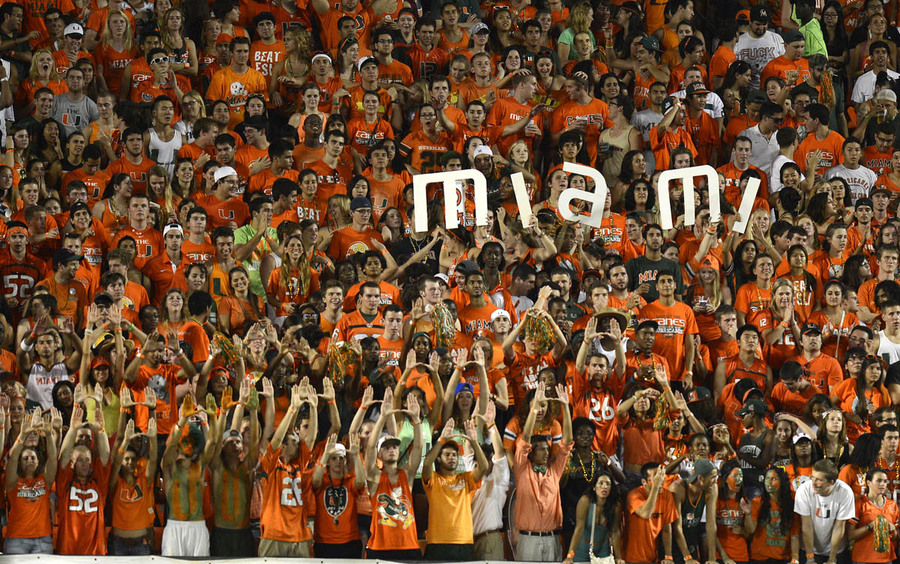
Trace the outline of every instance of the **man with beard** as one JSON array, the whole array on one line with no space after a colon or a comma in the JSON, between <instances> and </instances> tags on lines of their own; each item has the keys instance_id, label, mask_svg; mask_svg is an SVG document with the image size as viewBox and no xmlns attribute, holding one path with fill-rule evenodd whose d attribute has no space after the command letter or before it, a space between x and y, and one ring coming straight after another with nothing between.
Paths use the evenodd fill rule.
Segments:
<instances>
[{"instance_id":1,"label":"man with beard","mask_svg":"<svg viewBox=\"0 0 900 564\"><path fill-rule=\"evenodd\" d=\"M718 493L718 471L708 458L698 458L694 463L693 470L690 476L673 481L667 488L674 498L675 504L679 511L679 518L674 529L682 531L689 553L681 555L685 561L701 561L701 554L708 555L707 561L716 553L716 522L713 516L716 510ZM706 551L701 551L701 540L706 540Z\"/></svg>"}]
</instances>

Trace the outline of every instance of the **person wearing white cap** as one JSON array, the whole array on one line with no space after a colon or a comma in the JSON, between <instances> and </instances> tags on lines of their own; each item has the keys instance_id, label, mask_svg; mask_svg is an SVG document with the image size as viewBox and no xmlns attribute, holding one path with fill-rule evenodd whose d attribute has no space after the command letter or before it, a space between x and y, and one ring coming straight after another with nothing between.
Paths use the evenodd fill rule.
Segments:
<instances>
[{"instance_id":1,"label":"person wearing white cap","mask_svg":"<svg viewBox=\"0 0 900 564\"><path fill-rule=\"evenodd\" d=\"M249 208L237 193L239 185L239 180L236 170L230 167L220 167L213 175L214 185L213 193L204 198L200 198L197 203L206 209L208 213L208 224L211 230L219 227L226 226L236 229L246 223L250 216Z\"/></svg>"},{"instance_id":2,"label":"person wearing white cap","mask_svg":"<svg viewBox=\"0 0 900 564\"><path fill-rule=\"evenodd\" d=\"M359 437L355 433L349 436L349 449L337 441L337 435L333 434L328 437L321 457L312 473L311 484L316 496L316 526L314 530L314 551L317 558L337 558L356 559L363 553L358 522L358 511L357 498L361 493L366 483L366 475L359 449Z\"/></svg>"},{"instance_id":3,"label":"person wearing white cap","mask_svg":"<svg viewBox=\"0 0 900 564\"><path fill-rule=\"evenodd\" d=\"M393 397L386 392L380 416L371 432L365 458L368 488L372 502L372 534L367 544L367 558L387 560L421 560L416 528L416 518L413 503L412 482L422 461L423 441L418 400L409 401L407 410L396 410L391 407ZM398 467L401 439L391 435L380 436L388 417L399 412L405 415L412 427L412 440L407 461L403 467ZM376 465L379 458L382 462L381 469Z\"/></svg>"},{"instance_id":4,"label":"person wearing white cap","mask_svg":"<svg viewBox=\"0 0 900 564\"><path fill-rule=\"evenodd\" d=\"M170 288L179 288L187 292L187 285L183 271L190 262L186 260L181 250L184 239L184 232L182 226L176 223L170 223L163 228L164 252L159 253L156 257L148 261L142 271L150 278L152 285L151 303L161 303L164 296Z\"/></svg>"}]
</instances>

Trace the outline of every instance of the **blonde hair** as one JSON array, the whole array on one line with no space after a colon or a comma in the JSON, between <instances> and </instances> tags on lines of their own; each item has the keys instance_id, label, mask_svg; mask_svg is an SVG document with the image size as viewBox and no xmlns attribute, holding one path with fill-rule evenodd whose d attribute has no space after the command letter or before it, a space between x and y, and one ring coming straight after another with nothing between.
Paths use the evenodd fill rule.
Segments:
<instances>
[{"instance_id":1,"label":"blonde hair","mask_svg":"<svg viewBox=\"0 0 900 564\"><path fill-rule=\"evenodd\" d=\"M335 194L328 198L328 208L329 210L333 201L338 208L339 208L344 217L342 218L345 222L349 222L350 214L350 197L346 194ZM336 218L332 218L333 221L336 221Z\"/></svg>"},{"instance_id":2,"label":"blonde hair","mask_svg":"<svg viewBox=\"0 0 900 564\"><path fill-rule=\"evenodd\" d=\"M528 147L525 140L519 139L512 144L507 152L507 159L512 163L511 155L514 148L521 145L526 148L526 153L529 157L525 164L525 168L530 172L534 172L534 168L532 160L530 151L528 151Z\"/></svg>"},{"instance_id":3,"label":"blonde hair","mask_svg":"<svg viewBox=\"0 0 900 564\"><path fill-rule=\"evenodd\" d=\"M172 41L173 37L168 28L167 22L169 17L173 12L179 12L182 16L182 26L180 32L180 36L186 47L187 41L184 34L185 24L185 13L178 7L173 7L166 11L163 17L163 21L160 26L160 35L163 45L171 49L175 49L175 45Z\"/></svg>"},{"instance_id":4,"label":"blonde hair","mask_svg":"<svg viewBox=\"0 0 900 564\"><path fill-rule=\"evenodd\" d=\"M171 186L171 180L169 175L165 168L159 165L156 165L150 168L147 174L148 181L151 175L152 176L162 177L165 181L163 196L164 200L159 212L161 221L160 225L164 225L170 213L176 211L173 202L173 197L174 193ZM150 187L148 182L147 191L148 189L148 196L151 196L151 201L154 201L158 195L150 193Z\"/></svg>"},{"instance_id":5,"label":"blonde hair","mask_svg":"<svg viewBox=\"0 0 900 564\"><path fill-rule=\"evenodd\" d=\"M51 60L50 69L50 80L60 80L60 77L56 69L56 66L54 61L52 52L48 49L40 49L34 53L29 73L28 78L34 81L40 80L40 75L38 67L37 56L43 53L45 53L50 56Z\"/></svg>"},{"instance_id":6,"label":"blonde hair","mask_svg":"<svg viewBox=\"0 0 900 564\"><path fill-rule=\"evenodd\" d=\"M130 51L133 47L134 33L131 27L131 23L128 17L120 10L116 10L109 12L109 13L106 19L106 24L103 32L101 36L101 44L105 46L109 46L112 39L110 21L113 16L121 16L125 21L126 27L123 35L124 47L126 51Z\"/></svg>"},{"instance_id":7,"label":"blonde hair","mask_svg":"<svg viewBox=\"0 0 900 564\"><path fill-rule=\"evenodd\" d=\"M759 217L763 215L768 215L769 212L761 208L756 208L751 214L749 220L747 224L748 229L748 233L746 235L747 238L756 242L753 232L752 227L755 223L755 220ZM762 234L766 237L770 236L768 232Z\"/></svg>"},{"instance_id":8,"label":"blonde hair","mask_svg":"<svg viewBox=\"0 0 900 564\"><path fill-rule=\"evenodd\" d=\"M207 118L205 102L203 97L197 90L192 90L186 93L185 93L182 99L189 96L195 100L199 103L200 111L200 117Z\"/></svg>"},{"instance_id":9,"label":"blonde hair","mask_svg":"<svg viewBox=\"0 0 900 564\"><path fill-rule=\"evenodd\" d=\"M588 15L593 9L589 3L579 3L571 9L570 14L566 22L566 27L572 30L574 35L580 32L590 32L590 26L588 22Z\"/></svg>"}]
</instances>

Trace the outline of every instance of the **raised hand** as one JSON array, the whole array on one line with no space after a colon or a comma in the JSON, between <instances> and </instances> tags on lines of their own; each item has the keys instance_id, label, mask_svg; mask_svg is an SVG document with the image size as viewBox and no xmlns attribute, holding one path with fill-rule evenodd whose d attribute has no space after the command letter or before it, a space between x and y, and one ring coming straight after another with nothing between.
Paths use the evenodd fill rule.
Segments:
<instances>
[{"instance_id":1,"label":"raised hand","mask_svg":"<svg viewBox=\"0 0 900 564\"><path fill-rule=\"evenodd\" d=\"M413 424L416 424L420 422L420 408L418 400L412 398L408 405L408 409L407 411Z\"/></svg>"},{"instance_id":2,"label":"raised hand","mask_svg":"<svg viewBox=\"0 0 900 564\"><path fill-rule=\"evenodd\" d=\"M120 408L125 409L132 407L135 405L130 389L123 384L120 389L119 396Z\"/></svg>"},{"instance_id":3,"label":"raised hand","mask_svg":"<svg viewBox=\"0 0 900 564\"><path fill-rule=\"evenodd\" d=\"M335 399L335 392L333 382L330 378L325 378L323 381L323 393L320 397L327 402L333 402Z\"/></svg>"},{"instance_id":4,"label":"raised hand","mask_svg":"<svg viewBox=\"0 0 900 564\"><path fill-rule=\"evenodd\" d=\"M475 363L482 366L487 370L489 367L485 365L485 359L484 350L479 346L474 348L473 353L473 358Z\"/></svg>"},{"instance_id":5,"label":"raised hand","mask_svg":"<svg viewBox=\"0 0 900 564\"><path fill-rule=\"evenodd\" d=\"M364 390L363 395L361 401L361 408L366 409L370 407L375 403L380 403L374 399L374 389L370 386Z\"/></svg>"},{"instance_id":6,"label":"raised hand","mask_svg":"<svg viewBox=\"0 0 900 564\"><path fill-rule=\"evenodd\" d=\"M63 417L61 412L56 408L52 407L50 411L50 423L52 428L57 430L62 428L63 421ZM76 421L75 416L75 411L73 408L73 415L72 419L75 424L81 420L80 417Z\"/></svg>"},{"instance_id":7,"label":"raised hand","mask_svg":"<svg viewBox=\"0 0 900 564\"><path fill-rule=\"evenodd\" d=\"M567 405L569 404L569 399L567 389L565 384L558 384L556 387L556 400L562 404Z\"/></svg>"},{"instance_id":8,"label":"raised hand","mask_svg":"<svg viewBox=\"0 0 900 564\"><path fill-rule=\"evenodd\" d=\"M446 442L450 441L454 433L454 429L455 421L451 416L446 422L442 430L440 438L441 441Z\"/></svg>"},{"instance_id":9,"label":"raised hand","mask_svg":"<svg viewBox=\"0 0 900 564\"><path fill-rule=\"evenodd\" d=\"M74 398L74 404L77 405L84 403L85 397L84 386L80 383L75 385L74 394L73 392Z\"/></svg>"},{"instance_id":10,"label":"raised hand","mask_svg":"<svg viewBox=\"0 0 900 564\"><path fill-rule=\"evenodd\" d=\"M328 435L326 442L323 453L326 460L334 453L336 442L337 444L337 434L332 434Z\"/></svg>"},{"instance_id":11,"label":"raised hand","mask_svg":"<svg viewBox=\"0 0 900 564\"><path fill-rule=\"evenodd\" d=\"M155 409L157 405L157 397L154 389L149 387L145 388L145 397L143 405L149 408Z\"/></svg>"},{"instance_id":12,"label":"raised hand","mask_svg":"<svg viewBox=\"0 0 900 564\"><path fill-rule=\"evenodd\" d=\"M465 429L465 435L472 444L477 444L478 440L477 435L475 423L471 419L466 421L464 425Z\"/></svg>"},{"instance_id":13,"label":"raised hand","mask_svg":"<svg viewBox=\"0 0 900 564\"><path fill-rule=\"evenodd\" d=\"M275 395L275 388L272 384L272 381L267 378L262 379L263 386L263 390L260 394L263 398L272 399Z\"/></svg>"},{"instance_id":14,"label":"raised hand","mask_svg":"<svg viewBox=\"0 0 900 564\"><path fill-rule=\"evenodd\" d=\"M352 455L358 455L360 451L359 436L357 433L353 433L348 436L349 440L348 453Z\"/></svg>"},{"instance_id":15,"label":"raised hand","mask_svg":"<svg viewBox=\"0 0 900 564\"><path fill-rule=\"evenodd\" d=\"M382 402L383 406L382 407L382 411L388 410L389 412L392 408L393 404L393 389L388 386L385 390Z\"/></svg>"}]
</instances>

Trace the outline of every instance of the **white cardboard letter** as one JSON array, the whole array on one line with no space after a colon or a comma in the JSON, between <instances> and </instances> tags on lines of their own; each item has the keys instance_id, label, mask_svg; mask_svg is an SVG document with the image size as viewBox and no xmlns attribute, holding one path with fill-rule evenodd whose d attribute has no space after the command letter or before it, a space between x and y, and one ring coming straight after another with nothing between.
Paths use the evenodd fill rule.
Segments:
<instances>
[{"instance_id":1,"label":"white cardboard letter","mask_svg":"<svg viewBox=\"0 0 900 564\"><path fill-rule=\"evenodd\" d=\"M413 179L413 193L414 209L413 228L418 232L428 231L427 212L427 206L420 203L427 201L426 186L431 183L442 182L444 189L445 219L445 227L449 230L459 227L458 207L453 205L449 200L451 194L456 195L456 181L465 181L472 180L474 184L475 216L476 225L481 226L487 225L487 213L488 209L487 194L487 183L485 177L480 171L473 169L457 170L415 175Z\"/></svg>"},{"instance_id":2,"label":"white cardboard letter","mask_svg":"<svg viewBox=\"0 0 900 564\"><path fill-rule=\"evenodd\" d=\"M668 230L674 228L669 190L670 183L674 180L681 180L684 188L683 196L685 203L685 226L692 226L695 222L695 200L693 179L697 177L706 177L709 190L709 204L711 216L710 221L715 223L721 219L720 189L717 171L709 165L701 165L687 168L666 170L661 173L658 180L658 193L661 225L664 230Z\"/></svg>"},{"instance_id":3,"label":"white cardboard letter","mask_svg":"<svg viewBox=\"0 0 900 564\"><path fill-rule=\"evenodd\" d=\"M732 231L741 234L745 233L752 212L755 199L761 183L760 179L756 178L749 178L747 186L742 194L742 198L738 212L742 220L735 223L732 227Z\"/></svg>"},{"instance_id":4,"label":"white cardboard letter","mask_svg":"<svg viewBox=\"0 0 900 564\"><path fill-rule=\"evenodd\" d=\"M589 226L598 228L602 226L603 213L608 191L608 187L602 174L594 168L574 163L565 162L562 169L568 173L575 173L593 179L595 183L595 189L593 193L584 190L569 188L561 192L558 202L558 207L560 214L565 220L580 222ZM591 203L591 210L590 215L586 217L573 213L569 207L572 200L577 198Z\"/></svg>"}]
</instances>

